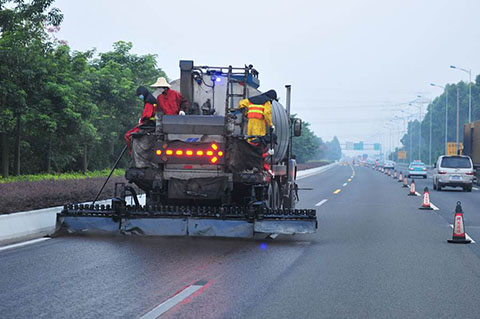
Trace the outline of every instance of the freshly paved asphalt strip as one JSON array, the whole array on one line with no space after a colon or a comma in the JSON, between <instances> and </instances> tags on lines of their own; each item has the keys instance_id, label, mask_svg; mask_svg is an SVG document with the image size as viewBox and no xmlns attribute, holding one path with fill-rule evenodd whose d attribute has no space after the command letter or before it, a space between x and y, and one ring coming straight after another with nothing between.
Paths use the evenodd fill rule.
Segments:
<instances>
[{"instance_id":1,"label":"freshly paved asphalt strip","mask_svg":"<svg viewBox=\"0 0 480 319\"><path fill-rule=\"evenodd\" d=\"M326 199L322 205L316 207L319 227L317 233L312 235L278 236L275 240L259 237L254 240L208 238L150 238L130 236L66 236L0 252L0 272L9 276L0 276L0 312L4 318L138 318L155 309L168 309L159 318L451 318L477 318L480 310L480 258L476 251L478 244L452 245L446 242L452 235L451 225L456 201L461 199L465 214L467 232L475 239L474 226L469 223L480 221L480 215L471 208L480 203L480 193L431 192L431 199L440 210L420 211L421 197L407 196L408 190L395 180L368 168L356 167L354 179L339 194L333 195L353 174L349 166L337 166L319 175L307 177L300 181L299 187L311 190L300 191L299 208L311 208ZM183 292L189 293L200 280L208 283L184 299L185 295L172 299Z\"/></svg>"}]
</instances>

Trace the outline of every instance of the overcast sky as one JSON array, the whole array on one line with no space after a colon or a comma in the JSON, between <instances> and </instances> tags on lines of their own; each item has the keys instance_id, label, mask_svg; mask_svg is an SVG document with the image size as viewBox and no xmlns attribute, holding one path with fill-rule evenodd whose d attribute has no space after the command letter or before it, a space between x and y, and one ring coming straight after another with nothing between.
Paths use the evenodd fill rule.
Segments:
<instances>
[{"instance_id":1,"label":"overcast sky","mask_svg":"<svg viewBox=\"0 0 480 319\"><path fill-rule=\"evenodd\" d=\"M143 0L130 1L108 0L57 0L54 5L62 10L65 16L59 38L67 40L72 49L81 50L96 48L101 52L110 50L113 42L120 40L130 41L134 44L133 52L140 54L153 53L158 55L158 63L172 80L179 77L178 60L191 58L199 65L236 65L253 64L260 73L262 91L275 88L285 102L284 84L292 84L292 109L311 124L316 134L326 141L337 135L342 143L346 141L386 142L388 130L384 125L389 119L415 111L405 103L412 100L420 93L432 98L441 93L441 89L430 87L429 82L444 84L468 79L466 74L449 68L451 64L472 69L473 74L480 72L480 30L479 26L480 0L361 0L231 1L223 0L207 1L165 1ZM393 124L403 128L403 122L399 121Z\"/></svg>"}]
</instances>

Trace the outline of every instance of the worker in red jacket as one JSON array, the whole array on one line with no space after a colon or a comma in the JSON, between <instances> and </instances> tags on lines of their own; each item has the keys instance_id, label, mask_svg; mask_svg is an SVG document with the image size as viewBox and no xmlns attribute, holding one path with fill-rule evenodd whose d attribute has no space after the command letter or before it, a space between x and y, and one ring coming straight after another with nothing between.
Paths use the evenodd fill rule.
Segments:
<instances>
[{"instance_id":1,"label":"worker in red jacket","mask_svg":"<svg viewBox=\"0 0 480 319\"><path fill-rule=\"evenodd\" d=\"M144 102L144 107L142 115L137 125L125 134L125 140L129 148L131 153L131 134L139 131L141 126L155 126L155 114L157 107L157 101L153 95L145 88L145 87L141 86L136 89L136 96Z\"/></svg>"},{"instance_id":2,"label":"worker in red jacket","mask_svg":"<svg viewBox=\"0 0 480 319\"><path fill-rule=\"evenodd\" d=\"M184 115L189 103L186 99L182 97L180 93L172 89L170 85L164 77L159 77L155 83L150 86L153 88L157 88L159 93L157 100L159 111L162 111L164 115Z\"/></svg>"}]
</instances>

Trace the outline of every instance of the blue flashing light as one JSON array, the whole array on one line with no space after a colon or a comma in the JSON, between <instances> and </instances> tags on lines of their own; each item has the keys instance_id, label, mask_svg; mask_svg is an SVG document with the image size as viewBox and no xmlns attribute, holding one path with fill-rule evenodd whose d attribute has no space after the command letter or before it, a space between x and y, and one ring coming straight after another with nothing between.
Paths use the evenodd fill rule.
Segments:
<instances>
[{"instance_id":1,"label":"blue flashing light","mask_svg":"<svg viewBox=\"0 0 480 319\"><path fill-rule=\"evenodd\" d=\"M261 243L260 246L261 251L262 250L266 250L267 248L267 244L265 243Z\"/></svg>"},{"instance_id":2,"label":"blue flashing light","mask_svg":"<svg viewBox=\"0 0 480 319\"><path fill-rule=\"evenodd\" d=\"M218 77L214 80L217 82L221 82L221 78L219 77Z\"/></svg>"}]
</instances>

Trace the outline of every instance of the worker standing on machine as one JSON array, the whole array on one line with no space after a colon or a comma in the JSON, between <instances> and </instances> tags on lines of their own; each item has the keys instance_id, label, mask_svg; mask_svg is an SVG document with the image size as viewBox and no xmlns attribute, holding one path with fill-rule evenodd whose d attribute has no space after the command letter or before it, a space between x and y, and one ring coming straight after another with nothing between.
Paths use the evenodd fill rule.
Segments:
<instances>
[{"instance_id":1,"label":"worker standing on machine","mask_svg":"<svg viewBox=\"0 0 480 319\"><path fill-rule=\"evenodd\" d=\"M265 136L267 132L267 127L274 128L272 120L272 106L271 104L273 100L277 100L277 95L275 90L271 90L259 95L244 99L239 102L239 109L247 109L247 114L248 122L247 135Z\"/></svg>"},{"instance_id":2,"label":"worker standing on machine","mask_svg":"<svg viewBox=\"0 0 480 319\"><path fill-rule=\"evenodd\" d=\"M131 154L131 134L139 131L141 126L151 126L155 127L155 114L157 107L157 100L145 87L141 86L136 89L136 96L144 102L144 107L142 115L137 125L126 133L124 137Z\"/></svg>"},{"instance_id":3,"label":"worker standing on machine","mask_svg":"<svg viewBox=\"0 0 480 319\"><path fill-rule=\"evenodd\" d=\"M150 86L157 89L154 93L158 93L157 100L159 111L162 111L164 115L184 115L188 107L188 101L178 92L172 89L170 84L166 80L164 77L159 77L155 83Z\"/></svg>"},{"instance_id":4,"label":"worker standing on machine","mask_svg":"<svg viewBox=\"0 0 480 319\"><path fill-rule=\"evenodd\" d=\"M277 100L277 95L275 90L270 90L262 94L241 100L239 103L239 109L247 109L247 118L248 120L247 135L252 136L256 136L258 137L248 140L251 144L262 147L262 156L264 160L264 169L273 176L270 165L268 163L268 158L273 156L274 152L273 148L267 150L266 146L269 144L273 146L273 131L274 127L272 119L272 101ZM270 132L269 140L267 142L263 137L267 135L267 127L269 128ZM261 143L258 142L260 139Z\"/></svg>"}]
</instances>

